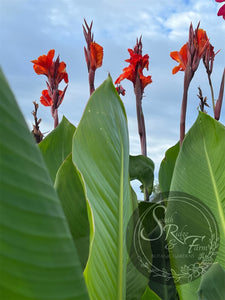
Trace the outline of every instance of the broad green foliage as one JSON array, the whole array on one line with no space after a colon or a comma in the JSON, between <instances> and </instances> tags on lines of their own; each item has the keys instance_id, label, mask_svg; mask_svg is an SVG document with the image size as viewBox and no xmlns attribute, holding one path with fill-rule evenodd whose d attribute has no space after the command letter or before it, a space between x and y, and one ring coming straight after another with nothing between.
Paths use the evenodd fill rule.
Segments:
<instances>
[{"instance_id":1,"label":"broad green foliage","mask_svg":"<svg viewBox=\"0 0 225 300\"><path fill-rule=\"evenodd\" d=\"M137 255L133 252L131 253L132 248L127 246L127 248L129 252L129 258L127 266L126 283L126 300L139 300L143 294L148 284L149 280L150 279L146 276L145 276L138 270L133 262L134 259L133 259L132 255ZM126 237L129 242L132 242L132 237L134 229L134 224L135 222L132 217L132 222L130 218L129 223L129 224L127 228L127 233ZM137 197L135 193L131 187L131 191L133 206L133 210L135 210L138 208Z\"/></svg>"},{"instance_id":2,"label":"broad green foliage","mask_svg":"<svg viewBox=\"0 0 225 300\"><path fill-rule=\"evenodd\" d=\"M205 114L200 112L196 121L186 136L179 154L177 160L175 167L171 185L171 190L187 193L201 200L212 212L218 224L220 235L220 246L216 260L224 269L225 265L225 180L225 128L222 124ZM197 292L200 282L200 278L188 284L186 284L179 287L180 293L181 300L197 299ZM168 201L168 207L172 212L174 208L174 202ZM171 250L172 264L176 264L176 260L173 256L173 252ZM197 223L197 220L193 218L193 223Z\"/></svg>"},{"instance_id":3,"label":"broad green foliage","mask_svg":"<svg viewBox=\"0 0 225 300\"><path fill-rule=\"evenodd\" d=\"M126 288L126 267L127 263L126 240L126 229L129 218L132 212L132 202L130 193L129 176L129 156L127 122L123 105L113 85L110 76L92 95L86 107L85 111L73 138L73 143L72 158L82 175L84 179L87 192L87 197L91 208L93 220L89 259L85 271L85 276L90 298L94 300L121 300L125 298Z\"/></svg>"},{"instance_id":4,"label":"broad green foliage","mask_svg":"<svg viewBox=\"0 0 225 300\"><path fill-rule=\"evenodd\" d=\"M201 282L198 292L199 300L210 300L214 299L219 300L224 300L225 298L225 269L221 267L218 263L214 263L210 268L203 276Z\"/></svg>"},{"instance_id":5,"label":"broad green foliage","mask_svg":"<svg viewBox=\"0 0 225 300\"><path fill-rule=\"evenodd\" d=\"M149 196L152 192L154 179L154 165L153 161L149 158L142 155L134 156L130 155L129 164L129 168L130 180L138 179L142 184L142 190L147 189Z\"/></svg>"},{"instance_id":6,"label":"broad green foliage","mask_svg":"<svg viewBox=\"0 0 225 300\"><path fill-rule=\"evenodd\" d=\"M44 159L49 171L51 177L54 183L56 174L60 166L66 157L71 153L72 149L72 137L74 133L76 128L63 116L63 118L61 122L39 145L41 151Z\"/></svg>"},{"instance_id":7,"label":"broad green foliage","mask_svg":"<svg viewBox=\"0 0 225 300\"><path fill-rule=\"evenodd\" d=\"M175 286L173 282L168 283L168 279L161 277L159 282L157 276L156 278L154 273L150 273L149 280L149 286L151 289L153 291L164 300L177 300L176 295L177 294ZM152 237L160 236L159 228L153 215L153 207L157 208L158 204L157 203L145 202L139 202L139 213L141 218L147 211L147 216L143 219L142 223L145 229L145 232L152 235ZM169 270L170 266L170 261L168 257L168 251L165 250L166 244L162 239L158 239L158 242L151 243L150 248L146 251L156 256L159 254L163 254L161 257L160 262L157 262L157 266L160 270L165 269ZM164 219L164 210L159 209L157 212L157 217L162 220ZM154 266L154 257L152 263ZM159 194L158 197L160 196L162 194Z\"/></svg>"},{"instance_id":8,"label":"broad green foliage","mask_svg":"<svg viewBox=\"0 0 225 300\"><path fill-rule=\"evenodd\" d=\"M70 229L73 238L80 258L83 269L86 265L89 251L89 226L87 210L86 197L83 180L79 172L72 162L72 155L70 154L60 167L57 173L55 183L55 187L62 204L63 209L67 219Z\"/></svg>"},{"instance_id":9,"label":"broad green foliage","mask_svg":"<svg viewBox=\"0 0 225 300\"><path fill-rule=\"evenodd\" d=\"M152 279L154 274L145 276L135 267L135 259L141 259L136 255L132 261L132 234L136 221L153 203L140 202L138 206L136 195L130 186L130 180L138 179L151 195L154 178L154 164L151 159L141 156L129 156L129 145L126 113L110 77L92 94L77 129L64 117L59 125L37 146L27 127L13 95L1 71L0 72L0 262L0 299L8 300L160 300L177 299L176 290L173 285L159 284ZM162 192L174 191L185 193L201 200L211 211L217 222L220 234L220 246L215 262L202 277L190 283L176 286L181 300L223 300L225 295L225 127L201 111L195 123L187 134L180 150L178 144L167 150L159 171L159 184ZM146 234L159 233L152 215L142 221ZM163 253L166 244L160 243L154 247L146 246L151 259L152 253ZM178 263L175 256L175 250L170 249L170 260L162 261L162 265L175 267ZM178 210L171 198L171 192L166 208L166 212ZM181 226L187 211L179 216L174 215L174 222ZM188 218L196 226L203 227L195 217L189 214ZM160 216L160 220L164 220L164 209ZM137 214L130 218L136 209Z\"/></svg>"},{"instance_id":10,"label":"broad green foliage","mask_svg":"<svg viewBox=\"0 0 225 300\"><path fill-rule=\"evenodd\" d=\"M168 192L170 189L171 182L175 165L176 161L179 152L180 146L178 142L177 144L167 150L165 154L165 158L162 160L159 171L159 176L158 174L159 180L160 190L163 192Z\"/></svg>"},{"instance_id":11,"label":"broad green foliage","mask_svg":"<svg viewBox=\"0 0 225 300\"><path fill-rule=\"evenodd\" d=\"M0 76L0 168L0 225L1 229L0 240L0 272L1 276L0 287L0 299L9 300L31 300L58 299L63 300L88 299L87 293L80 263L61 204L53 187L52 182L40 152L26 125L23 117L4 77L1 71Z\"/></svg>"}]
</instances>

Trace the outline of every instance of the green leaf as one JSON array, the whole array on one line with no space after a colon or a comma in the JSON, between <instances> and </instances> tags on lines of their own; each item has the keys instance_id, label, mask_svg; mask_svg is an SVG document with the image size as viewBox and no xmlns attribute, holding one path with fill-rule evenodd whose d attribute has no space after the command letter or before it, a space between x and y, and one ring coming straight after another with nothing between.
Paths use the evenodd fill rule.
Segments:
<instances>
[{"instance_id":1,"label":"green leaf","mask_svg":"<svg viewBox=\"0 0 225 300\"><path fill-rule=\"evenodd\" d=\"M160 167L158 176L159 180L160 190L163 192L168 192L170 189L171 182L175 165L177 157L178 156L180 147L179 142L177 144L167 150L165 154L165 158L162 161Z\"/></svg>"},{"instance_id":2,"label":"green leaf","mask_svg":"<svg viewBox=\"0 0 225 300\"><path fill-rule=\"evenodd\" d=\"M87 210L86 197L84 185L83 180L79 172L72 162L72 154L70 154L60 167L57 173L55 183L55 187L62 204L63 209L67 219L70 229L73 238L78 252L83 269L85 268L89 252L89 224Z\"/></svg>"},{"instance_id":3,"label":"green leaf","mask_svg":"<svg viewBox=\"0 0 225 300\"><path fill-rule=\"evenodd\" d=\"M63 116L63 118L59 125L38 145L41 151L53 182L55 181L55 177L58 170L64 160L71 153L72 149L72 138L76 128Z\"/></svg>"},{"instance_id":4,"label":"green leaf","mask_svg":"<svg viewBox=\"0 0 225 300\"><path fill-rule=\"evenodd\" d=\"M180 150L175 167L171 186L171 190L185 193L193 196L200 200L210 209L216 220L220 234L220 247L217 254L216 261L220 263L223 268L225 267L225 184L225 154L225 127L220 123L204 113L200 112L198 117L195 123L187 134ZM200 282L199 278L189 284L181 285L179 289L181 299L187 300L191 299L193 300L197 299L197 290ZM202 224L201 220L197 219L195 215L191 215L187 210L183 212L196 228L202 229ZM185 221L181 213L173 214L174 219L181 229L184 225ZM169 199L167 210L173 212L178 210L177 204ZM173 250L171 250L172 266L176 266L176 259L173 254ZM182 210L182 205L179 206Z\"/></svg>"},{"instance_id":5,"label":"green leaf","mask_svg":"<svg viewBox=\"0 0 225 300\"><path fill-rule=\"evenodd\" d=\"M131 252L131 249L129 249L129 258L127 266L126 290L126 300L140 300L140 299L144 292L148 284L149 279L148 277L143 275L137 268L134 263L134 259L136 258L131 255L135 256L135 251ZM127 236L128 242L132 241L132 235L129 234L133 234L134 228L134 218L132 218L132 223L130 218L129 224L127 228ZM137 197L135 193L131 187L131 192L133 204L133 210L134 210L138 208Z\"/></svg>"},{"instance_id":6,"label":"green leaf","mask_svg":"<svg viewBox=\"0 0 225 300\"><path fill-rule=\"evenodd\" d=\"M214 263L210 268L203 276L201 282L198 292L199 298L199 300L210 300L214 299L219 300L224 300L225 298L225 271L218 263Z\"/></svg>"},{"instance_id":7,"label":"green leaf","mask_svg":"<svg viewBox=\"0 0 225 300\"><path fill-rule=\"evenodd\" d=\"M155 270L170 270L170 261L168 257L168 253L166 241L162 237L157 239L156 237L160 236L160 232L159 227L157 222L156 224L156 217L164 223L165 213L164 215L164 210L160 209L161 204L163 203L157 204L156 198L161 198L162 194L158 194L155 199L151 202L139 202L139 212L142 223L145 230L149 237L153 238L156 240L149 242L149 249L147 252L143 242L142 249L145 254L140 253L145 263L146 257L149 257L149 262L151 254L151 265L152 263L151 272L149 278L149 287L160 297L164 300L177 300L176 295L177 293L175 285L172 280L168 280L168 278L164 278L163 276L159 276L159 271L156 277ZM158 255L160 255L160 259L157 259ZM155 215L156 208L158 213Z\"/></svg>"},{"instance_id":8,"label":"green leaf","mask_svg":"<svg viewBox=\"0 0 225 300\"><path fill-rule=\"evenodd\" d=\"M142 300L161 300L161 298L159 298L157 294L156 294L148 287L147 287L144 294L143 295L141 299Z\"/></svg>"},{"instance_id":9,"label":"green leaf","mask_svg":"<svg viewBox=\"0 0 225 300\"><path fill-rule=\"evenodd\" d=\"M1 276L0 289L0 298L6 300L43 300L47 299L74 300L88 299L87 293L77 252L73 242L65 216L40 152L33 138L28 129L12 93L1 71L0 72L0 169L0 226L1 230L0 239L0 272Z\"/></svg>"},{"instance_id":10,"label":"green leaf","mask_svg":"<svg viewBox=\"0 0 225 300\"><path fill-rule=\"evenodd\" d=\"M136 156L131 156L130 154L129 164L129 168L130 180L138 179L143 185L143 191L145 187L146 188L148 192L149 196L152 192L154 179L154 162L149 158L145 156L140 155Z\"/></svg>"},{"instance_id":11,"label":"green leaf","mask_svg":"<svg viewBox=\"0 0 225 300\"><path fill-rule=\"evenodd\" d=\"M88 200L91 208L93 221L91 228L91 242L89 259L84 273L89 293L91 299L96 300L121 300L125 298L126 288L126 267L127 263L126 242L126 229L129 218L132 212L132 202L130 194L129 175L129 147L127 123L124 107L112 82L110 76L92 95L87 105L84 113L73 139L73 144L72 159L82 174L86 187Z\"/></svg>"}]
</instances>

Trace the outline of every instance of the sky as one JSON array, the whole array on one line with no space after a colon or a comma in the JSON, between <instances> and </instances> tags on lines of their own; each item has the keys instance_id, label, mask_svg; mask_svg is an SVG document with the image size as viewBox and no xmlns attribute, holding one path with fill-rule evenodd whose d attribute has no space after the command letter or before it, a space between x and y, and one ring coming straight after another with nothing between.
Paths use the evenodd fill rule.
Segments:
<instances>
[{"instance_id":1,"label":"sky","mask_svg":"<svg viewBox=\"0 0 225 300\"><path fill-rule=\"evenodd\" d=\"M46 88L45 81L45 76L39 76L34 73L32 64L30 61L54 48L60 59L66 63L69 77L69 85L63 102L59 109L59 119L64 115L77 127L89 97L88 75L84 55L85 40L83 34L82 25L85 17L89 25L93 19L93 26L94 40L104 48L103 66L97 70L95 84L96 88L105 80L110 72L114 81L122 73L122 69L128 65L124 60L129 58L127 48L133 48L138 37L142 34L143 54L149 54L149 71L145 71L144 75L151 75L154 82L146 87L143 100L143 108L146 124L148 156L155 162L155 171L156 181L160 163L167 149L175 144L179 139L179 124L183 85L183 71L172 76L172 69L177 63L170 58L170 51L177 51L187 42L189 26L192 21L194 29L200 20L200 27L206 31L211 43L216 51L221 49L215 59L212 79L215 96L217 100L222 75L225 64L225 22L223 18L217 16L217 11L221 5L213 0L161 0L157 1L147 0L97 0L0 0L0 64L21 108L29 127L31 127L33 121L31 113L33 109L32 101L39 101L42 90ZM189 93L187 115L187 130L191 127L198 115L198 86L202 87L203 95L207 97L210 107L206 111L212 116L211 96L206 73L202 62L191 83ZM135 97L133 91L133 84L126 80L121 83L126 90L126 96L122 98L127 113L130 143L130 154L135 155L140 154L140 143L137 129ZM53 128L53 122L49 108L39 105L38 115L42 120L40 126L41 132L50 132ZM222 106L221 121L225 125L225 105ZM65 88L62 83L61 89Z\"/></svg>"}]
</instances>

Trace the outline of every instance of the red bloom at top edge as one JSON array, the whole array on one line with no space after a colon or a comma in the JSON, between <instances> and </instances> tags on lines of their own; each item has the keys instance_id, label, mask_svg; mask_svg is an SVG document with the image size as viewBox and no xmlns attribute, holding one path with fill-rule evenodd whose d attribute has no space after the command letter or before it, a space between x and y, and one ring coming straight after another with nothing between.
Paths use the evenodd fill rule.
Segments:
<instances>
[{"instance_id":1,"label":"red bloom at top edge","mask_svg":"<svg viewBox=\"0 0 225 300\"><path fill-rule=\"evenodd\" d=\"M119 84L122 80L127 79L134 83L133 84L135 87L137 76L138 74L141 82L141 86L142 90L149 84L153 82L152 81L151 76L144 76L143 74L143 70L145 67L148 71L149 61L149 57L147 54L143 56L141 54L135 53L135 51L131 49L127 49L130 54L130 58L124 61L130 63L129 66L123 69L123 73L116 79L115 84Z\"/></svg>"},{"instance_id":2,"label":"red bloom at top edge","mask_svg":"<svg viewBox=\"0 0 225 300\"><path fill-rule=\"evenodd\" d=\"M66 66L65 62L60 62L59 60L59 56L54 62L53 59L55 54L55 50L51 49L48 53L49 54L45 55L39 56L37 60L32 60L34 71L39 75L44 74L42 75L46 75L49 79L54 80L56 84L59 84L63 79L67 84L68 82L68 75L66 71Z\"/></svg>"},{"instance_id":3,"label":"red bloom at top edge","mask_svg":"<svg viewBox=\"0 0 225 300\"><path fill-rule=\"evenodd\" d=\"M217 14L219 16L223 16L224 20L225 18L225 3L219 10ZM215 1L220 3L225 2L224 0L215 0Z\"/></svg>"}]
</instances>

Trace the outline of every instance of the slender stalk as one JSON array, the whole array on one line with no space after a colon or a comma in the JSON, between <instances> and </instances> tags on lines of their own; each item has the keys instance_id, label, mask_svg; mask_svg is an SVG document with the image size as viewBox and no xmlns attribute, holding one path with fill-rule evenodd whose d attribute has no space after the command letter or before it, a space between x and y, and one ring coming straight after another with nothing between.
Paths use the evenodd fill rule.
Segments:
<instances>
[{"instance_id":1,"label":"slender stalk","mask_svg":"<svg viewBox=\"0 0 225 300\"><path fill-rule=\"evenodd\" d=\"M181 109L180 126L180 146L181 146L185 136L185 128L186 116L187 104L188 90L190 83L191 80L189 79L187 74L185 71L184 81L184 85L183 96Z\"/></svg>"},{"instance_id":2,"label":"slender stalk","mask_svg":"<svg viewBox=\"0 0 225 300\"><path fill-rule=\"evenodd\" d=\"M136 106L137 118L139 137L140 135L141 152L143 156L147 156L147 152L146 133L144 116L142 108L142 102L143 92L141 88L141 82L139 76L140 75L137 75L136 80L134 87L134 91L136 96ZM145 189L144 192L144 199L145 201L149 201L149 195L147 189Z\"/></svg>"},{"instance_id":3,"label":"slender stalk","mask_svg":"<svg viewBox=\"0 0 225 300\"><path fill-rule=\"evenodd\" d=\"M212 100L213 111L215 114L215 101L213 87L211 79L211 75L208 73L207 72L209 84L211 92Z\"/></svg>"},{"instance_id":4,"label":"slender stalk","mask_svg":"<svg viewBox=\"0 0 225 300\"><path fill-rule=\"evenodd\" d=\"M54 120L54 127L55 129L58 125L58 109L53 107L53 105L51 108L52 116Z\"/></svg>"},{"instance_id":5,"label":"slender stalk","mask_svg":"<svg viewBox=\"0 0 225 300\"><path fill-rule=\"evenodd\" d=\"M90 68L89 73L89 82L90 96L95 90L94 82L95 76L95 71Z\"/></svg>"},{"instance_id":6,"label":"slender stalk","mask_svg":"<svg viewBox=\"0 0 225 300\"><path fill-rule=\"evenodd\" d=\"M137 76L136 83L134 89L136 97L136 108L137 114L138 130L140 138L141 150L142 155L147 156L146 134L145 125L144 116L142 108L142 97L141 84L139 76Z\"/></svg>"}]
</instances>

